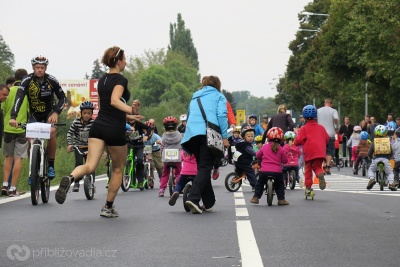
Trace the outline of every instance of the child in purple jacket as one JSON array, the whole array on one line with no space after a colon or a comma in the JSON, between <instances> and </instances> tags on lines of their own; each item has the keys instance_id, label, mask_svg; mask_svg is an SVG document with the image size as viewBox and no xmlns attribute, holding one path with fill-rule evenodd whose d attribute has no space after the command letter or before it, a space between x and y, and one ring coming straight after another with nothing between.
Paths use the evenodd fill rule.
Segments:
<instances>
[{"instance_id":1,"label":"child in purple jacket","mask_svg":"<svg viewBox=\"0 0 400 267\"><path fill-rule=\"evenodd\" d=\"M286 164L288 160L286 154L283 149L280 145L284 137L282 129L278 127L273 127L267 132L268 143L261 147L261 149L256 153L256 157L261 163L261 167L258 179L256 183L254 197L249 201L254 204L258 204L261 197L263 193L265 185L269 176L273 176L274 178L275 191L277 195L278 201L278 205L287 205L290 203L285 200L284 182L283 179L282 168L282 164Z\"/></svg>"}]
</instances>

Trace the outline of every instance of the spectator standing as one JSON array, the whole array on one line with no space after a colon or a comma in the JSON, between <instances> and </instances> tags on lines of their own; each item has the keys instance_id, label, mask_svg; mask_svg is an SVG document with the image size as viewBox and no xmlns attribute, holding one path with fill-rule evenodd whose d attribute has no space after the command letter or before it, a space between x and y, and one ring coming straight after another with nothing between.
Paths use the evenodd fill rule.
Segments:
<instances>
[{"instance_id":1,"label":"spectator standing","mask_svg":"<svg viewBox=\"0 0 400 267\"><path fill-rule=\"evenodd\" d=\"M368 133L370 137L371 138L369 138L372 142L375 136L375 128L378 124L379 125L376 121L375 117L373 116L371 116L370 119L370 125L367 130L367 134Z\"/></svg>"},{"instance_id":2,"label":"spectator standing","mask_svg":"<svg viewBox=\"0 0 400 267\"><path fill-rule=\"evenodd\" d=\"M335 130L338 126L338 119L339 121L338 113L336 109L332 108L333 101L329 98L326 98L324 104L325 105L317 110L317 122L324 127L330 139L327 145L326 152L326 159L324 172L329 175L331 174L330 169L330 164L332 159L335 155L335 138L336 130Z\"/></svg>"},{"instance_id":3,"label":"spectator standing","mask_svg":"<svg viewBox=\"0 0 400 267\"><path fill-rule=\"evenodd\" d=\"M0 105L6 100L8 96L10 91L9 87L5 84L0 84ZM1 148L3 136L4 125L3 116L3 111L1 106L0 108L0 148Z\"/></svg>"},{"instance_id":4,"label":"spectator standing","mask_svg":"<svg viewBox=\"0 0 400 267\"><path fill-rule=\"evenodd\" d=\"M281 104L282 105L279 105L277 114L273 116L270 120L266 131L264 131L263 136L262 143L264 143L267 138L267 132L273 127L277 127L281 129L285 133L288 131L293 131L297 134L297 129L295 129L295 125L290 114L287 114L287 109L285 105Z\"/></svg>"},{"instance_id":5,"label":"spectator standing","mask_svg":"<svg viewBox=\"0 0 400 267\"><path fill-rule=\"evenodd\" d=\"M15 84L10 88L10 92L2 107L4 112L4 143L3 154L5 157L3 168L3 176L2 195L7 195L10 197L18 196L19 192L16 190L16 186L22 167L22 159L29 157L27 152L29 143L26 137L25 129L12 127L8 124L18 88L23 78L29 73L24 69L18 69L15 73ZM18 122L26 123L28 119L28 113L29 105L28 107L27 97L24 97L20 111L17 117ZM5 179L9 177L10 173L12 174L11 184Z\"/></svg>"},{"instance_id":6,"label":"spectator standing","mask_svg":"<svg viewBox=\"0 0 400 267\"><path fill-rule=\"evenodd\" d=\"M350 123L350 118L349 116L345 116L344 119L344 125L341 126L339 130L339 134L341 134L343 138L344 144L347 144L347 142L350 138L353 132L353 130L354 126ZM343 149L347 149L349 158L350 160L350 167L354 167L352 166L351 157L352 155L351 150L353 149L349 148L345 148ZM345 154L345 150L343 153Z\"/></svg>"}]
</instances>

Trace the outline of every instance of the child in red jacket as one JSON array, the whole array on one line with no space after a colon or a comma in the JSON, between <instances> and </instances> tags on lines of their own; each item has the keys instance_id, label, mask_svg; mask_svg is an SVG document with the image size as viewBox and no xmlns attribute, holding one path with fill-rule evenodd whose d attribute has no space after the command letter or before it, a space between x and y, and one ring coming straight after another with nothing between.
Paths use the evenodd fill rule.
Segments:
<instances>
[{"instance_id":1,"label":"child in red jacket","mask_svg":"<svg viewBox=\"0 0 400 267\"><path fill-rule=\"evenodd\" d=\"M308 105L303 108L303 115L307 122L300 130L297 136L296 136L294 144L300 146L298 145L303 145L303 149L305 165L305 175L306 195L312 195L312 190L311 188L313 183L312 179L313 177L312 172L314 171L319 180L319 186L321 190L325 189L326 185L324 177L324 172L322 168L322 165L326 157L326 147L330 139L330 138L323 126L318 124L315 119L317 118L317 112L316 108L312 105Z\"/></svg>"}]
</instances>

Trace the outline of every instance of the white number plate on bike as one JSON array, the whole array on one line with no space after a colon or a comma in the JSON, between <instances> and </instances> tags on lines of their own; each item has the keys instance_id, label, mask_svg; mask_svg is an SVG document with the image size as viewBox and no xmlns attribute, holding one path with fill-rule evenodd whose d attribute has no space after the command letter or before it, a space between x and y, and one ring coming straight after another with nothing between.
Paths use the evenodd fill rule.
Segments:
<instances>
[{"instance_id":1,"label":"white number plate on bike","mask_svg":"<svg viewBox=\"0 0 400 267\"><path fill-rule=\"evenodd\" d=\"M163 154L163 161L166 162L171 162L180 161L180 156L179 149L164 149Z\"/></svg>"},{"instance_id":2,"label":"white number plate on bike","mask_svg":"<svg viewBox=\"0 0 400 267\"><path fill-rule=\"evenodd\" d=\"M28 123L26 129L26 137L29 138L49 139L50 139L51 125L52 124L36 122L34 123Z\"/></svg>"}]
</instances>

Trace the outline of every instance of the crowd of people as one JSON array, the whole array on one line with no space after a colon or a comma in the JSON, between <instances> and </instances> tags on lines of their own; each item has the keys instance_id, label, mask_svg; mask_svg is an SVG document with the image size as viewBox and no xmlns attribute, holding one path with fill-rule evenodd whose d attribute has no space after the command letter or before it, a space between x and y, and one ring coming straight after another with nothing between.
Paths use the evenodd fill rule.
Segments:
<instances>
[{"instance_id":1,"label":"crowd of people","mask_svg":"<svg viewBox=\"0 0 400 267\"><path fill-rule=\"evenodd\" d=\"M203 76L200 89L193 94L186 113L177 118L173 116L166 116L162 122L164 133L160 135L153 119L141 123L144 117L140 115L140 100L134 100L131 106L127 104L131 96L128 87L128 81L122 74L126 65L125 51L116 45L103 52L102 63L110 69L98 81L99 111L96 120L92 119L94 104L86 100L80 106L80 116L71 123L67 135L67 149L70 153L75 146L87 146L87 158L84 164L82 154L75 150L75 169L61 180L54 197L59 204L65 203L70 186L74 184L72 192L79 192L79 182L85 174L94 173L105 150L111 157L112 167L106 200L100 211L100 216L110 218L119 217L114 204L122 179L129 147L133 147L137 158L135 176L139 189L143 190L144 172L144 149L146 145L151 146L151 174L155 168L160 179L159 197L163 197L172 165L178 182L168 203L173 206L186 183L194 176L191 189L185 204L195 215L210 210L217 204L211 178L218 179L221 155L211 149L207 129L210 124L215 126L222 137L221 143L228 152L228 162L235 165L235 171L239 174L245 173L254 193L250 203L258 204L269 176L274 176L278 205L289 205L285 197L284 180L288 168L295 168L297 182L304 187L306 195L312 195L313 173L318 177L320 190L326 188L325 175L331 175L330 169L332 158L338 164L340 144L344 145L344 154L348 153L353 173L357 175L362 158L370 158L368 190L372 188L376 182L374 175L378 162L383 162L391 190L397 190L399 183L400 159L400 118L394 119L393 114L389 113L385 124L378 124L373 116L366 115L363 121L353 126L348 115L344 117L344 124L339 127L339 117L331 99L327 98L321 108L310 105L305 106L299 118L299 124L295 124L285 105L280 105L276 114L269 119L267 114L262 115L262 122L258 124L256 114L249 115L246 122L238 127L230 104L221 92L221 82L217 76ZM16 70L14 79L8 79L7 84L0 84L0 128L2 137L4 129L4 145L0 139L4 157L2 195L13 197L19 195L16 187L21 171L23 159L28 157L29 142L23 129L19 128L18 122L40 122L53 124L47 148L48 161L47 177L52 180L56 175L54 167L56 144L56 124L66 102L66 96L56 78L46 72L49 61L45 56L36 56L31 61L33 72L29 74L23 69ZM299 174L299 167L305 165L304 181ZM255 163L261 166L258 180L255 174ZM134 137L127 141L126 134L128 129ZM228 128L232 128L232 135L228 137Z\"/></svg>"}]
</instances>

